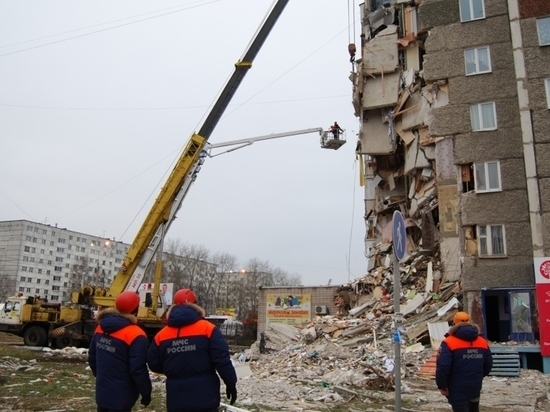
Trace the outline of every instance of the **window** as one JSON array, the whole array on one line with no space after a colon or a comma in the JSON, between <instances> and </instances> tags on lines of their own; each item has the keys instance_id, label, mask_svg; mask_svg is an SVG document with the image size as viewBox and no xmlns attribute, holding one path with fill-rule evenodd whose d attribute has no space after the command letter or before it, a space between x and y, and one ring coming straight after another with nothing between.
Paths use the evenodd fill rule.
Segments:
<instances>
[{"instance_id":1,"label":"window","mask_svg":"<svg viewBox=\"0 0 550 412\"><path fill-rule=\"evenodd\" d=\"M487 192L494 192L502 190L501 184L501 180L500 165L499 161L476 163L474 165L475 174L474 172L475 188L476 192L480 193Z\"/></svg>"},{"instance_id":2,"label":"window","mask_svg":"<svg viewBox=\"0 0 550 412\"><path fill-rule=\"evenodd\" d=\"M40 289L35 289L35 293L38 294L40 293Z\"/></svg>"},{"instance_id":3,"label":"window","mask_svg":"<svg viewBox=\"0 0 550 412\"><path fill-rule=\"evenodd\" d=\"M66 241L67 240L63 238L59 238L58 241L60 243L65 243Z\"/></svg>"},{"instance_id":4,"label":"window","mask_svg":"<svg viewBox=\"0 0 550 412\"><path fill-rule=\"evenodd\" d=\"M62 267L58 266L55 266L54 268L54 272L55 271L61 272L62 271Z\"/></svg>"},{"instance_id":5,"label":"window","mask_svg":"<svg viewBox=\"0 0 550 412\"><path fill-rule=\"evenodd\" d=\"M33 267L29 267L29 272L33 272L34 270L34 268Z\"/></svg>"},{"instance_id":6,"label":"window","mask_svg":"<svg viewBox=\"0 0 550 412\"><path fill-rule=\"evenodd\" d=\"M41 244L46 244L46 240L44 239L42 239L41 242Z\"/></svg>"},{"instance_id":7,"label":"window","mask_svg":"<svg viewBox=\"0 0 550 412\"><path fill-rule=\"evenodd\" d=\"M26 288L26 292L29 293L31 293L31 288Z\"/></svg>"},{"instance_id":8,"label":"window","mask_svg":"<svg viewBox=\"0 0 550 412\"><path fill-rule=\"evenodd\" d=\"M22 269L21 270L25 272L27 272L28 269L27 266L22 266Z\"/></svg>"},{"instance_id":9,"label":"window","mask_svg":"<svg viewBox=\"0 0 550 412\"><path fill-rule=\"evenodd\" d=\"M548 45L550 45L550 17L544 17L546 18L541 18L537 19L537 26L539 41L539 45L543 46Z\"/></svg>"},{"instance_id":10,"label":"window","mask_svg":"<svg viewBox=\"0 0 550 412\"><path fill-rule=\"evenodd\" d=\"M64 252L64 248L58 247L57 248L57 252L63 253Z\"/></svg>"},{"instance_id":11,"label":"window","mask_svg":"<svg viewBox=\"0 0 550 412\"><path fill-rule=\"evenodd\" d=\"M491 72L490 50L489 47L482 47L478 48L468 49L464 52L465 63L466 69L466 75L478 74Z\"/></svg>"},{"instance_id":12,"label":"window","mask_svg":"<svg viewBox=\"0 0 550 412\"><path fill-rule=\"evenodd\" d=\"M39 259L39 264L43 264L43 259Z\"/></svg>"},{"instance_id":13,"label":"window","mask_svg":"<svg viewBox=\"0 0 550 412\"><path fill-rule=\"evenodd\" d=\"M59 281L61 280L61 276L53 276L53 280L55 281Z\"/></svg>"},{"instance_id":14,"label":"window","mask_svg":"<svg viewBox=\"0 0 550 412\"><path fill-rule=\"evenodd\" d=\"M50 298L51 301L57 301L59 300L59 296L55 295L52 295Z\"/></svg>"},{"instance_id":15,"label":"window","mask_svg":"<svg viewBox=\"0 0 550 412\"><path fill-rule=\"evenodd\" d=\"M26 281L26 277L21 276L20 279L21 282L25 282Z\"/></svg>"},{"instance_id":16,"label":"window","mask_svg":"<svg viewBox=\"0 0 550 412\"><path fill-rule=\"evenodd\" d=\"M52 290L57 291L61 290L60 289L60 286L52 286Z\"/></svg>"},{"instance_id":17,"label":"window","mask_svg":"<svg viewBox=\"0 0 550 412\"><path fill-rule=\"evenodd\" d=\"M471 122L473 131L482 131L495 130L497 129L496 120L496 110L494 101L489 103L483 103L472 105L470 107Z\"/></svg>"},{"instance_id":18,"label":"window","mask_svg":"<svg viewBox=\"0 0 550 412\"><path fill-rule=\"evenodd\" d=\"M30 252L30 246L25 246L24 249L25 252Z\"/></svg>"},{"instance_id":19,"label":"window","mask_svg":"<svg viewBox=\"0 0 550 412\"><path fill-rule=\"evenodd\" d=\"M547 106L550 110L550 78L546 78L548 79L545 79L545 85L547 100Z\"/></svg>"},{"instance_id":20,"label":"window","mask_svg":"<svg viewBox=\"0 0 550 412\"><path fill-rule=\"evenodd\" d=\"M39 278L37 278L37 282L35 282L39 284L41 283L41 279ZM41 275L42 271L40 268L38 271L39 275L40 273Z\"/></svg>"},{"instance_id":21,"label":"window","mask_svg":"<svg viewBox=\"0 0 550 412\"><path fill-rule=\"evenodd\" d=\"M30 236L25 236L25 240L27 241L31 241L32 237Z\"/></svg>"},{"instance_id":22,"label":"window","mask_svg":"<svg viewBox=\"0 0 550 412\"><path fill-rule=\"evenodd\" d=\"M38 239L35 237L33 237L32 240L33 243L36 243Z\"/></svg>"},{"instance_id":23,"label":"window","mask_svg":"<svg viewBox=\"0 0 550 412\"><path fill-rule=\"evenodd\" d=\"M61 257L56 257L56 262L63 262L63 258Z\"/></svg>"},{"instance_id":24,"label":"window","mask_svg":"<svg viewBox=\"0 0 550 412\"><path fill-rule=\"evenodd\" d=\"M481 19L485 17L484 4L484 0L460 0L459 4L460 6L460 11L461 21L465 22L473 20Z\"/></svg>"},{"instance_id":25,"label":"window","mask_svg":"<svg viewBox=\"0 0 550 412\"><path fill-rule=\"evenodd\" d=\"M477 225L478 249L479 256L506 256L505 239L505 231L503 225Z\"/></svg>"},{"instance_id":26,"label":"window","mask_svg":"<svg viewBox=\"0 0 550 412\"><path fill-rule=\"evenodd\" d=\"M29 261L29 257L27 256L23 256L23 261L28 262Z\"/></svg>"},{"instance_id":27,"label":"window","mask_svg":"<svg viewBox=\"0 0 550 412\"><path fill-rule=\"evenodd\" d=\"M29 261L31 262L35 262L35 258L34 257L30 257Z\"/></svg>"},{"instance_id":28,"label":"window","mask_svg":"<svg viewBox=\"0 0 550 412\"><path fill-rule=\"evenodd\" d=\"M73 240L73 236L71 234L69 237L69 240Z\"/></svg>"},{"instance_id":29,"label":"window","mask_svg":"<svg viewBox=\"0 0 550 412\"><path fill-rule=\"evenodd\" d=\"M24 292L25 288L23 287L19 287L18 291L19 289L19 292Z\"/></svg>"},{"instance_id":30,"label":"window","mask_svg":"<svg viewBox=\"0 0 550 412\"><path fill-rule=\"evenodd\" d=\"M45 284L49 284L49 279L46 279L45 282Z\"/></svg>"},{"instance_id":31,"label":"window","mask_svg":"<svg viewBox=\"0 0 550 412\"><path fill-rule=\"evenodd\" d=\"M50 246L54 246L54 241L50 241Z\"/></svg>"}]
</instances>

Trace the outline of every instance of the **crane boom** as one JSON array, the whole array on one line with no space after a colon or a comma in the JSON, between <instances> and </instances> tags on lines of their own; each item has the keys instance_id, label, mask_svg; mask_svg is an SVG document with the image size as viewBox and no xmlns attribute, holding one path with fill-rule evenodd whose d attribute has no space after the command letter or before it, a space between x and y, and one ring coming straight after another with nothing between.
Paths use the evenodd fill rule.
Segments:
<instances>
[{"instance_id":1,"label":"crane boom","mask_svg":"<svg viewBox=\"0 0 550 412\"><path fill-rule=\"evenodd\" d=\"M207 140L210 136L225 111L236 91L249 69L250 69L255 58L284 9L289 0L278 0L271 10L240 60L235 65L235 70L222 91L213 107L199 131L198 134Z\"/></svg>"},{"instance_id":2,"label":"crane boom","mask_svg":"<svg viewBox=\"0 0 550 412\"><path fill-rule=\"evenodd\" d=\"M234 71L211 109L198 133L194 133L189 140L136 236L118 272L108 290L88 297L92 304L104 306L113 306L115 298L124 290L131 290L136 291L143 280L147 266L152 260L161 243L163 238L181 205L183 199L196 175L197 170L201 164L201 155L208 139L212 133L232 99L244 77L251 67L254 60L289 0L277 0L240 60L235 65Z\"/></svg>"}]
</instances>

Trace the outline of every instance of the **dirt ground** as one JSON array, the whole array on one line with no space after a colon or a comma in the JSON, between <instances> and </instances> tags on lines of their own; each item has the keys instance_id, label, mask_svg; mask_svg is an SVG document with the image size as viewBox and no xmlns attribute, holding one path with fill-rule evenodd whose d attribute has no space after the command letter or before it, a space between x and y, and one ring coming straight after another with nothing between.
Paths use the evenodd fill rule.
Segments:
<instances>
[{"instance_id":1,"label":"dirt ground","mask_svg":"<svg viewBox=\"0 0 550 412\"><path fill-rule=\"evenodd\" d=\"M38 349L32 350L21 346L16 338L7 340L0 334L0 411L83 411L95 411L94 392L94 379L86 363L86 355L68 351L64 353L51 353ZM395 392L373 391L366 388L330 385L319 379L301 380L277 371L265 373L261 357L257 360L236 365L239 374L237 407L248 411L292 411L297 412L330 411L334 412L353 411L394 411ZM518 378L489 377L485 379L481 401L481 411L521 412L526 411L550 411L550 377L534 370L522 370ZM402 411L451 411L445 399L436 389L433 381L413 376L404 379L401 399ZM164 377L152 374L154 388L152 404L147 408L137 405L134 411L165 411Z\"/></svg>"}]
</instances>

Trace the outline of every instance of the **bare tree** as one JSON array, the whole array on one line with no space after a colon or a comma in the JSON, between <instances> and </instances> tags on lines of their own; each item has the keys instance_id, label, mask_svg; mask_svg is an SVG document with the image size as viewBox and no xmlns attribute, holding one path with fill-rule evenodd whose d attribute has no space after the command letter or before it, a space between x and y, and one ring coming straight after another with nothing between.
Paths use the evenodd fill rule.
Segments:
<instances>
[{"instance_id":1,"label":"bare tree","mask_svg":"<svg viewBox=\"0 0 550 412\"><path fill-rule=\"evenodd\" d=\"M215 300L216 308L221 307L228 308L233 307L233 297L231 296L233 287L232 283L237 266L237 260L236 256L226 253L217 253L212 256L212 262L216 268L216 275L213 293Z\"/></svg>"},{"instance_id":2,"label":"bare tree","mask_svg":"<svg viewBox=\"0 0 550 412\"><path fill-rule=\"evenodd\" d=\"M15 276L11 276L5 273L0 273L0 302L4 302L9 296L13 296L16 292L15 289L16 285L16 281Z\"/></svg>"}]
</instances>

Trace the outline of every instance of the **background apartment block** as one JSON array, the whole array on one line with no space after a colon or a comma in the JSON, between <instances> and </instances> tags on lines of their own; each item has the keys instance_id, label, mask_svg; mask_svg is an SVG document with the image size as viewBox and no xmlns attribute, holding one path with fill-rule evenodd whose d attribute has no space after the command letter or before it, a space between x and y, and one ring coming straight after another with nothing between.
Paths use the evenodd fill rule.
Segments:
<instances>
[{"instance_id":1,"label":"background apartment block","mask_svg":"<svg viewBox=\"0 0 550 412\"><path fill-rule=\"evenodd\" d=\"M69 303L72 291L80 290L83 285L92 284L105 288L109 287L123 260L129 245L105 238L76 232L55 226L22 220L0 222L0 276L3 280L3 287L8 295L18 292L28 295L38 295L54 302Z\"/></svg>"},{"instance_id":2,"label":"background apartment block","mask_svg":"<svg viewBox=\"0 0 550 412\"><path fill-rule=\"evenodd\" d=\"M362 6L362 55L352 76L355 114L362 120L357 152L364 160L365 176L366 253L374 260L383 243L391 240L391 219L394 210L400 210L407 219L410 248L433 255L441 271L440 280L460 280L466 308L492 341L533 342L539 338L533 258L550 256L550 2L545 0L448 0L396 1L372 0Z\"/></svg>"}]
</instances>

